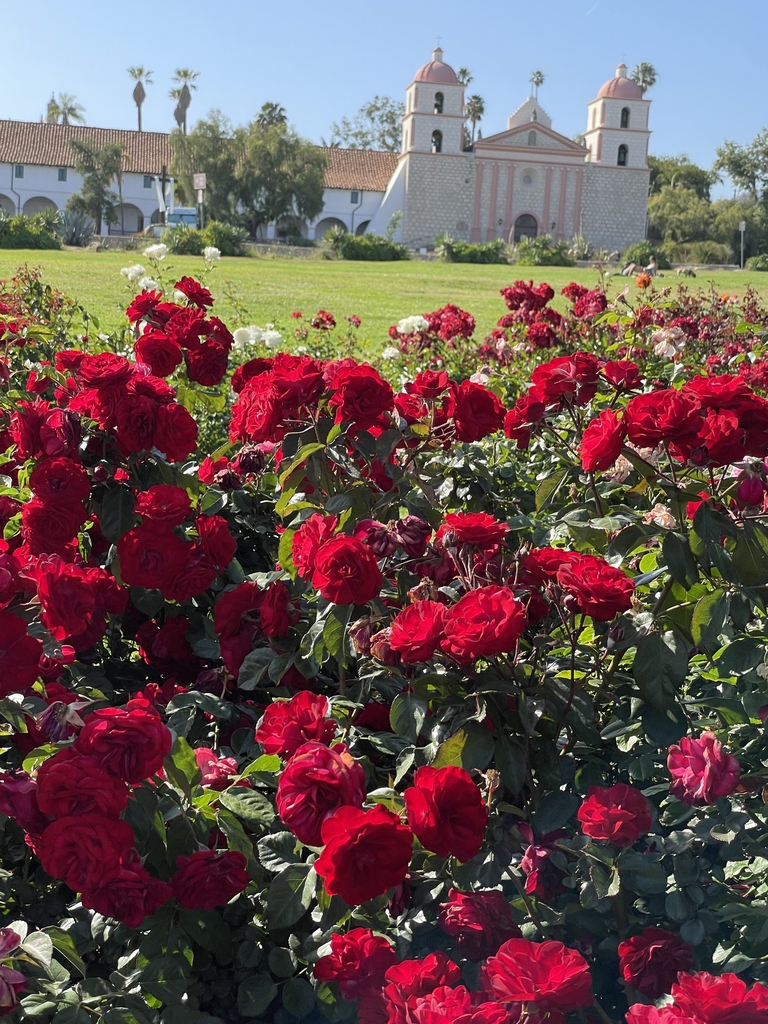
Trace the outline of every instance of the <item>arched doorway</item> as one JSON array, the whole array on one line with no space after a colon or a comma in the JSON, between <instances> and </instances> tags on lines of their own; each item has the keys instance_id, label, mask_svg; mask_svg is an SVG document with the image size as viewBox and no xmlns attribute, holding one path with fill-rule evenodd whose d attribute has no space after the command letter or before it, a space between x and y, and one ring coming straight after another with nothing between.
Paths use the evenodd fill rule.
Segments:
<instances>
[{"instance_id":1,"label":"arched doorway","mask_svg":"<svg viewBox=\"0 0 768 1024\"><path fill-rule=\"evenodd\" d=\"M4 194L0 194L0 208L8 217L12 217L16 215L16 206L12 199Z\"/></svg>"},{"instance_id":2,"label":"arched doorway","mask_svg":"<svg viewBox=\"0 0 768 1024\"><path fill-rule=\"evenodd\" d=\"M320 221L315 228L315 239L322 239L328 231L335 227L340 227L343 231L348 231L347 227L339 218L329 217Z\"/></svg>"},{"instance_id":3,"label":"arched doorway","mask_svg":"<svg viewBox=\"0 0 768 1024\"><path fill-rule=\"evenodd\" d=\"M123 204L115 207L115 222L109 226L109 234L118 236L122 235L129 236L143 231L144 225L144 214L139 208L132 204Z\"/></svg>"},{"instance_id":4,"label":"arched doorway","mask_svg":"<svg viewBox=\"0 0 768 1024\"><path fill-rule=\"evenodd\" d=\"M365 220L357 226L354 233L358 236L364 235L370 223L370 220Z\"/></svg>"},{"instance_id":5,"label":"arched doorway","mask_svg":"<svg viewBox=\"0 0 768 1024\"><path fill-rule=\"evenodd\" d=\"M514 242L517 243L521 241L523 237L533 238L537 237L538 231L538 226L536 218L532 215L528 214L522 214L515 219L514 230Z\"/></svg>"},{"instance_id":6,"label":"arched doorway","mask_svg":"<svg viewBox=\"0 0 768 1024\"><path fill-rule=\"evenodd\" d=\"M58 210L58 208L53 201L46 197L35 197L28 200L24 203L23 210L24 215L29 216L40 213L47 209Z\"/></svg>"}]
</instances>

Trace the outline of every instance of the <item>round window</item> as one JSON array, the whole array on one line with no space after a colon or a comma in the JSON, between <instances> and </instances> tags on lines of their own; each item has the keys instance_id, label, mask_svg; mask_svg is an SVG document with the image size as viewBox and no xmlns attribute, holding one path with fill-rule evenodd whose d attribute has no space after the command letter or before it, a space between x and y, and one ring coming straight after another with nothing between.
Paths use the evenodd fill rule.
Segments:
<instances>
[{"instance_id":1,"label":"round window","mask_svg":"<svg viewBox=\"0 0 768 1024\"><path fill-rule=\"evenodd\" d=\"M525 174L522 179L524 185L529 186L532 184L532 178L530 174Z\"/></svg>"}]
</instances>

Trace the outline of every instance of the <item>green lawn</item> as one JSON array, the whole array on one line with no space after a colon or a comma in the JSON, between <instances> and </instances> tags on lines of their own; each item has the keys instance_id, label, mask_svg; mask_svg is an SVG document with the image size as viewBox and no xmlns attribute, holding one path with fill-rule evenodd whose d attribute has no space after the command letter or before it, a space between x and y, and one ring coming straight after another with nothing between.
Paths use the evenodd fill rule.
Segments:
<instances>
[{"instance_id":1,"label":"green lawn","mask_svg":"<svg viewBox=\"0 0 768 1024\"><path fill-rule=\"evenodd\" d=\"M376 263L251 257L222 259L207 281L218 300L216 311L226 322L232 323L234 310L225 297L227 290L247 312L246 323L290 325L290 312L300 310L307 316L321 308L329 310L339 319L356 313L363 320L360 336L378 347L387 343L387 328L403 316L430 311L450 301L468 310L477 318L479 337L487 333L506 310L498 290L518 278L549 281L557 292L572 279L593 288L600 282L596 270L450 264L431 262ZM0 250L0 281L25 262L42 268L45 280L67 292L100 318L103 330L112 331L124 323L123 310L130 297L119 268L143 261L139 253ZM749 283L768 301L768 274L713 271L700 273L695 281L682 279L690 289L715 287L719 293L742 294ZM203 261L198 258L173 256L164 261L169 274L199 275ZM611 278L608 289L611 296L627 285L627 279ZM677 288L678 280L669 272L656 286Z\"/></svg>"}]
</instances>

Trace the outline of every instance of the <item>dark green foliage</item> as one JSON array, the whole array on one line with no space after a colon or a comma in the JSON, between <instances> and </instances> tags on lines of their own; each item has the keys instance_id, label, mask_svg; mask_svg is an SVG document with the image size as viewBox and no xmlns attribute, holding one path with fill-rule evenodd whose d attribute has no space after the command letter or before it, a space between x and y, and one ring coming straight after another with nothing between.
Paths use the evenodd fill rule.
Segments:
<instances>
[{"instance_id":1,"label":"dark green foliage","mask_svg":"<svg viewBox=\"0 0 768 1024\"><path fill-rule=\"evenodd\" d=\"M26 216L22 214L9 218L0 212L0 248L9 249L61 249L61 243L55 231L46 222L41 214Z\"/></svg>"},{"instance_id":2,"label":"dark green foliage","mask_svg":"<svg viewBox=\"0 0 768 1024\"><path fill-rule=\"evenodd\" d=\"M383 236L373 235L356 236L348 233L339 228L335 228L327 233L325 240L330 249L337 255L346 260L381 261L395 261L409 259L410 255L408 248L404 245L393 241Z\"/></svg>"}]
</instances>

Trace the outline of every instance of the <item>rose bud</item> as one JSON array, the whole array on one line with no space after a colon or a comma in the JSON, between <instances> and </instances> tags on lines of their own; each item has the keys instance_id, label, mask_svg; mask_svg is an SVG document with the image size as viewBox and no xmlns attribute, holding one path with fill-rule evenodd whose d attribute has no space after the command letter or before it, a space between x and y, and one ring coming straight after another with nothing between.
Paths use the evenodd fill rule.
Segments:
<instances>
[{"instance_id":1,"label":"rose bud","mask_svg":"<svg viewBox=\"0 0 768 1024\"><path fill-rule=\"evenodd\" d=\"M752 506L759 506L762 502L765 489L764 483L761 477L747 469L742 471L737 478L738 487L736 493L736 500L742 504Z\"/></svg>"},{"instance_id":2,"label":"rose bud","mask_svg":"<svg viewBox=\"0 0 768 1024\"><path fill-rule=\"evenodd\" d=\"M378 557L390 557L397 549L397 542L396 537L385 524L369 519L364 519L356 526L353 536L368 545Z\"/></svg>"},{"instance_id":3,"label":"rose bud","mask_svg":"<svg viewBox=\"0 0 768 1024\"><path fill-rule=\"evenodd\" d=\"M370 617L364 616L358 620L349 627L349 635L355 648L357 654L366 657L370 656L371 652L371 643L372 627Z\"/></svg>"},{"instance_id":4,"label":"rose bud","mask_svg":"<svg viewBox=\"0 0 768 1024\"><path fill-rule=\"evenodd\" d=\"M391 649L390 642L391 628L387 627L372 636L370 642L370 651L371 655L383 664L390 667L398 665L400 660L399 654Z\"/></svg>"},{"instance_id":5,"label":"rose bud","mask_svg":"<svg viewBox=\"0 0 768 1024\"><path fill-rule=\"evenodd\" d=\"M427 542L432 532L432 528L429 523L417 516L409 515L397 522L395 535L406 554L413 558L422 557L426 549Z\"/></svg>"}]
</instances>

